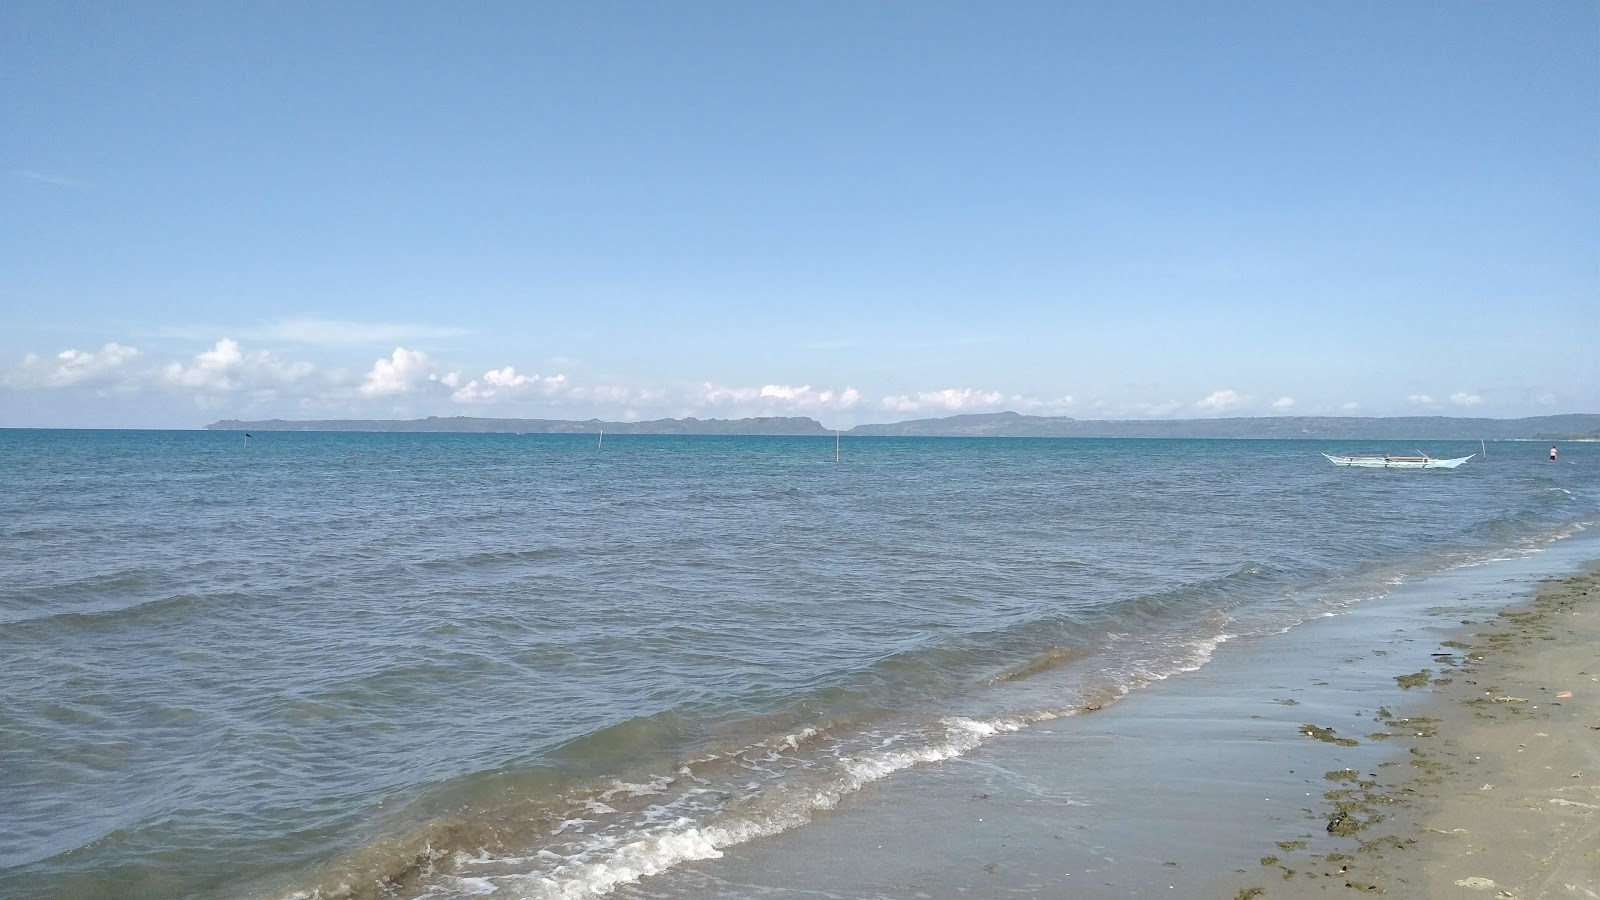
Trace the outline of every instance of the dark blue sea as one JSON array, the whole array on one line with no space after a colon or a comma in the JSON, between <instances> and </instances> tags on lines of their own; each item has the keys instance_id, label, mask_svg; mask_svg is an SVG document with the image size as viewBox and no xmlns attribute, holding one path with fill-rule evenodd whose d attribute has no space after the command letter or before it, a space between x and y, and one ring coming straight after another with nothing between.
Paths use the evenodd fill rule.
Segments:
<instances>
[{"instance_id":1,"label":"dark blue sea","mask_svg":"<svg viewBox=\"0 0 1600 900\"><path fill-rule=\"evenodd\" d=\"M793 828L860 797L863 785L967 754L1038 722L1070 729L1072 714L1200 669L1240 638L1275 632L1386 594L1397 582L1551 545L1600 524L1600 444L1566 444L1553 464L1546 444L1498 442L1457 470L1395 471L1334 468L1321 452L1479 453L1478 443L878 438L829 438L608 436L353 434L0 430L0 896L98 898L589 897Z\"/></svg>"}]
</instances>

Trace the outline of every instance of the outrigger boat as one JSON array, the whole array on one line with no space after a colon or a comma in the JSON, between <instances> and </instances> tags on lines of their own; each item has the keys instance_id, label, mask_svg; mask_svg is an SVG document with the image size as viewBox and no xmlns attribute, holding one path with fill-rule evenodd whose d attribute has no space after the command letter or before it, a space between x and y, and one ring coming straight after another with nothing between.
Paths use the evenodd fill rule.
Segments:
<instances>
[{"instance_id":1,"label":"outrigger boat","mask_svg":"<svg viewBox=\"0 0 1600 900\"><path fill-rule=\"evenodd\" d=\"M1379 468L1421 469L1439 468L1452 469L1472 458L1476 454L1452 459L1436 459L1423 454L1415 456L1337 456L1322 454L1336 466Z\"/></svg>"}]
</instances>

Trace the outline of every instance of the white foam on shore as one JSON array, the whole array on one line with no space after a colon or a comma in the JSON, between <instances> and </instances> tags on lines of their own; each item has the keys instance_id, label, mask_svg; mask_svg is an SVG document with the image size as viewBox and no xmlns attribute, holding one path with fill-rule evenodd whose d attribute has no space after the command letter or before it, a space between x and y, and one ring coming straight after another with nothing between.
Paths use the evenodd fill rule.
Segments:
<instances>
[{"instance_id":1,"label":"white foam on shore","mask_svg":"<svg viewBox=\"0 0 1600 900\"><path fill-rule=\"evenodd\" d=\"M720 857L724 848L779 833L806 823L819 811L833 808L846 796L873 782L913 766L952 759L974 750L995 735L1019 730L1034 720L1057 717L1067 713L1045 713L993 721L951 716L940 720L944 731L926 745L888 749L907 740L906 734L881 742L876 749L841 759L834 778L758 815L734 816L709 824L685 816L635 829L624 837L596 835L592 841L564 856L539 854L554 865L548 871L450 877L439 889L473 895L502 891L521 900L574 900L604 896L619 887L664 872L680 863ZM480 855L456 858L460 868L493 867L531 863L534 859ZM621 784L608 793L659 793L671 780L655 779L649 785ZM667 813L667 807L651 807L647 821ZM436 888L429 897L451 896ZM566 831L569 821L556 831Z\"/></svg>"},{"instance_id":2,"label":"white foam on shore","mask_svg":"<svg viewBox=\"0 0 1600 900\"><path fill-rule=\"evenodd\" d=\"M1221 632L1210 637L1194 641L1189 645L1193 652L1187 661L1181 663L1175 671L1162 676L1164 678L1174 675L1198 670L1212 660L1217 648L1238 636L1227 632Z\"/></svg>"},{"instance_id":3,"label":"white foam on shore","mask_svg":"<svg viewBox=\"0 0 1600 900\"><path fill-rule=\"evenodd\" d=\"M603 802L619 797L623 798L654 795L660 795L676 780L672 776L663 775L655 778L648 784L631 783L619 781L614 782L612 788L600 794L598 799Z\"/></svg>"},{"instance_id":4,"label":"white foam on shore","mask_svg":"<svg viewBox=\"0 0 1600 900\"><path fill-rule=\"evenodd\" d=\"M780 749L797 750L800 742L808 740L819 734L819 730L814 727L806 727L795 733L786 735L778 740L777 745Z\"/></svg>"},{"instance_id":5,"label":"white foam on shore","mask_svg":"<svg viewBox=\"0 0 1600 900\"><path fill-rule=\"evenodd\" d=\"M440 899L491 894L529 900L574 900L600 897L688 862L720 858L727 848L802 826L867 785L918 765L947 761L968 754L995 736L1097 707L1079 702L997 718L944 717L935 726L854 734L845 740L825 729L807 727L739 750L706 756L693 763L734 760L754 777L741 783L712 775L714 783L697 777L687 764L673 774L616 783L583 805L590 814L616 817L609 827L579 834L591 820L567 818L555 832L574 842L530 856L456 856L458 874L439 877L426 896ZM1177 674L1196 671L1211 662L1221 644L1256 632L1220 614L1209 635L1171 642L1142 670L1110 673L1118 697ZM1408 580L1486 564L1492 557L1487 554L1455 561L1435 572L1391 574L1374 594L1344 600L1338 608L1381 597ZM1530 559L1544 547L1529 547L1515 558ZM1113 641L1141 640L1131 633L1111 635ZM1339 614L1325 609L1308 617L1323 618ZM647 808L624 802L649 797ZM803 773L800 784L787 779L788 773Z\"/></svg>"},{"instance_id":6,"label":"white foam on shore","mask_svg":"<svg viewBox=\"0 0 1600 900\"><path fill-rule=\"evenodd\" d=\"M658 818L668 807L651 807L649 819L660 821L619 837L595 836L594 841L563 857L539 854L556 865L546 871L448 879L452 882L469 882L477 894L487 882L519 900L580 900L604 896L620 887L664 872L684 862L720 858L726 848L804 825L818 812L834 808L844 797L888 776L919 765L950 760L971 752L996 735L1020 731L1030 725L1074 715L1079 706L991 719L950 716L939 720L944 731L918 747L910 734L896 734L883 739L871 750L840 758L835 778L772 806L760 815L729 816L711 824L684 815L667 822ZM1231 636L1223 634L1201 642L1184 664L1196 668L1209 659L1213 649ZM465 868L487 863L500 867L525 861L480 856L461 861Z\"/></svg>"}]
</instances>

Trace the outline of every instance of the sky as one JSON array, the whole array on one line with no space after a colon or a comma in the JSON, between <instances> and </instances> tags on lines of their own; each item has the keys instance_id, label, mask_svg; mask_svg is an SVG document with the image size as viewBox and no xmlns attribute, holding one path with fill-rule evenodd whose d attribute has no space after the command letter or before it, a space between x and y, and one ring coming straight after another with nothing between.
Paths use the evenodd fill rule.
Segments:
<instances>
[{"instance_id":1,"label":"sky","mask_svg":"<svg viewBox=\"0 0 1600 900\"><path fill-rule=\"evenodd\" d=\"M0 4L0 426L194 428L219 419L498 416L617 420L803 414L830 427L1002 410L1100 420L1282 415L1537 415L1600 411L1600 5L1590 1L1506 2L761 2L91 2L15 0Z\"/></svg>"}]
</instances>

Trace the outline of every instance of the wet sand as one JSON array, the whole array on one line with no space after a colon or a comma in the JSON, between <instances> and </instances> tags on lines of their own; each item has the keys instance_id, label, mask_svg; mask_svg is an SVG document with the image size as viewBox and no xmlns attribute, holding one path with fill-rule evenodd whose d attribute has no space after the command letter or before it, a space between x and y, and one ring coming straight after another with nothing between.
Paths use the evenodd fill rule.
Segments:
<instances>
[{"instance_id":1,"label":"wet sand","mask_svg":"<svg viewBox=\"0 0 1600 900\"><path fill-rule=\"evenodd\" d=\"M1299 861L1289 852L1268 868L1302 870L1292 878L1240 877L1233 896L1294 898L1363 892L1413 898L1600 898L1600 571L1545 584L1532 601L1514 602L1490 619L1469 622L1443 645L1435 667L1423 676L1427 698L1373 719L1375 728L1406 749L1405 763L1386 762L1371 774L1341 781L1328 798L1329 828L1351 830L1352 848Z\"/></svg>"},{"instance_id":2,"label":"wet sand","mask_svg":"<svg viewBox=\"0 0 1600 900\"><path fill-rule=\"evenodd\" d=\"M1600 897L1600 576L1581 572L1600 541L1567 541L1550 552L1442 573L1281 634L1234 642L1197 672L1174 677L1103 708L994 739L968 756L913 769L869 786L801 828L727 849L722 857L689 863L618 891L626 898L739 898L1148 897L1287 898L1369 894L1411 898Z\"/></svg>"}]
</instances>

